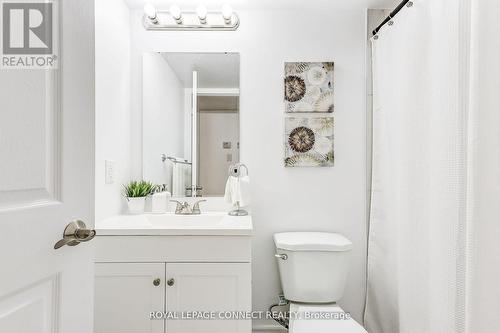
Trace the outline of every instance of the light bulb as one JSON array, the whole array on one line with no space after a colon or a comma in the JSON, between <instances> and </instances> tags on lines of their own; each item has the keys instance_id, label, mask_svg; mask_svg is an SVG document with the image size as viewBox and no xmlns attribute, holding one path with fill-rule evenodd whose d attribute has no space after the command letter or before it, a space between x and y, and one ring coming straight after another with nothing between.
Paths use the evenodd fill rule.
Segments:
<instances>
[{"instance_id":1,"label":"light bulb","mask_svg":"<svg viewBox=\"0 0 500 333\"><path fill-rule=\"evenodd\" d=\"M145 4L144 8L144 12L147 17L150 18L155 18L156 16L156 11L155 7L151 4L147 3L149 4Z\"/></svg>"},{"instance_id":2,"label":"light bulb","mask_svg":"<svg viewBox=\"0 0 500 333\"><path fill-rule=\"evenodd\" d=\"M226 4L222 6L222 15L226 23L227 24L231 23L231 21L233 13L232 8L228 5Z\"/></svg>"},{"instance_id":3,"label":"light bulb","mask_svg":"<svg viewBox=\"0 0 500 333\"><path fill-rule=\"evenodd\" d=\"M169 11L172 16L176 21L178 23L182 22L181 21L182 15L180 7L177 5L173 4L172 6L171 4Z\"/></svg>"},{"instance_id":4,"label":"light bulb","mask_svg":"<svg viewBox=\"0 0 500 333\"><path fill-rule=\"evenodd\" d=\"M196 8L196 12L199 19L202 24L206 23L207 12L208 12L207 8L203 5L198 5Z\"/></svg>"},{"instance_id":5,"label":"light bulb","mask_svg":"<svg viewBox=\"0 0 500 333\"><path fill-rule=\"evenodd\" d=\"M151 4L146 4L144 7L144 12L148 19L151 20L152 23L157 23L157 15L156 8Z\"/></svg>"}]
</instances>

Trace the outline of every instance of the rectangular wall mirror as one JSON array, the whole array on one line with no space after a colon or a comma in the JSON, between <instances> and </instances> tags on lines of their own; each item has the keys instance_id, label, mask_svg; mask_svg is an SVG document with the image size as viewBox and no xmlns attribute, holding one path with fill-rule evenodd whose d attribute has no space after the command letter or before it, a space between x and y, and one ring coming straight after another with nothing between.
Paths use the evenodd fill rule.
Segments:
<instances>
[{"instance_id":1,"label":"rectangular wall mirror","mask_svg":"<svg viewBox=\"0 0 500 333\"><path fill-rule=\"evenodd\" d=\"M229 165L239 162L239 53L173 53L149 52L143 54L143 76L142 80L143 96L143 178L158 184L166 184L169 191L176 197L189 196L223 196Z\"/></svg>"}]
</instances>

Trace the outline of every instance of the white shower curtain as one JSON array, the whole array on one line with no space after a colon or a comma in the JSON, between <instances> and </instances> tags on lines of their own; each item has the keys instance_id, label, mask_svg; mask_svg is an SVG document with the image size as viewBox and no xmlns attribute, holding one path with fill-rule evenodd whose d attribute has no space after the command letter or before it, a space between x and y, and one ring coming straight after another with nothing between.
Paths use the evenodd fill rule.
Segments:
<instances>
[{"instance_id":1,"label":"white shower curtain","mask_svg":"<svg viewBox=\"0 0 500 333\"><path fill-rule=\"evenodd\" d=\"M404 8L396 17L392 26L386 25L373 42L374 105L373 110L373 165L368 264L368 282L365 324L369 333L458 333L464 330L464 286L465 280L464 259L466 208L466 172L465 155L466 103L463 98L466 87L462 84L466 74L466 59L462 35L460 0L414 0L412 8Z\"/></svg>"}]
</instances>

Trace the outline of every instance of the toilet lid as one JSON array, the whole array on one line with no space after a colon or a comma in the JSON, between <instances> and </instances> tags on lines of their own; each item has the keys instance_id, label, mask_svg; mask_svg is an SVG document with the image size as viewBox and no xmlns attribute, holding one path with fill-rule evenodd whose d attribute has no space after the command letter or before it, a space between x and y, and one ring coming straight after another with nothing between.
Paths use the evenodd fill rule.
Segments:
<instances>
[{"instance_id":1,"label":"toilet lid","mask_svg":"<svg viewBox=\"0 0 500 333\"><path fill-rule=\"evenodd\" d=\"M345 319L345 312L337 305L299 305L291 302L290 309L290 320L289 333L330 333L334 332L345 333L367 333L367 331L358 323L353 319ZM336 319L324 319L328 316L338 318ZM318 318L322 316L324 317L321 319L312 319L309 317L314 317ZM342 317L344 313L344 320L336 317Z\"/></svg>"},{"instance_id":2,"label":"toilet lid","mask_svg":"<svg viewBox=\"0 0 500 333\"><path fill-rule=\"evenodd\" d=\"M294 251L347 251L352 249L352 242L342 235L337 233L315 232L286 232L274 234L274 239L276 247L279 249Z\"/></svg>"}]
</instances>

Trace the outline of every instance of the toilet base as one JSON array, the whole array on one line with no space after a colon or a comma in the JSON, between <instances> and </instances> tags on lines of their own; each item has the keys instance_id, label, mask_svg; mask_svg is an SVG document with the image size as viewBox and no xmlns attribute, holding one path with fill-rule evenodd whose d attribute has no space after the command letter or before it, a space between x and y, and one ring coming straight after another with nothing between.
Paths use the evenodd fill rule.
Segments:
<instances>
[{"instance_id":1,"label":"toilet base","mask_svg":"<svg viewBox=\"0 0 500 333\"><path fill-rule=\"evenodd\" d=\"M336 304L304 304L290 302L290 312L289 333L333 333L367 333L367 331L358 323L342 310L342 308Z\"/></svg>"}]
</instances>

